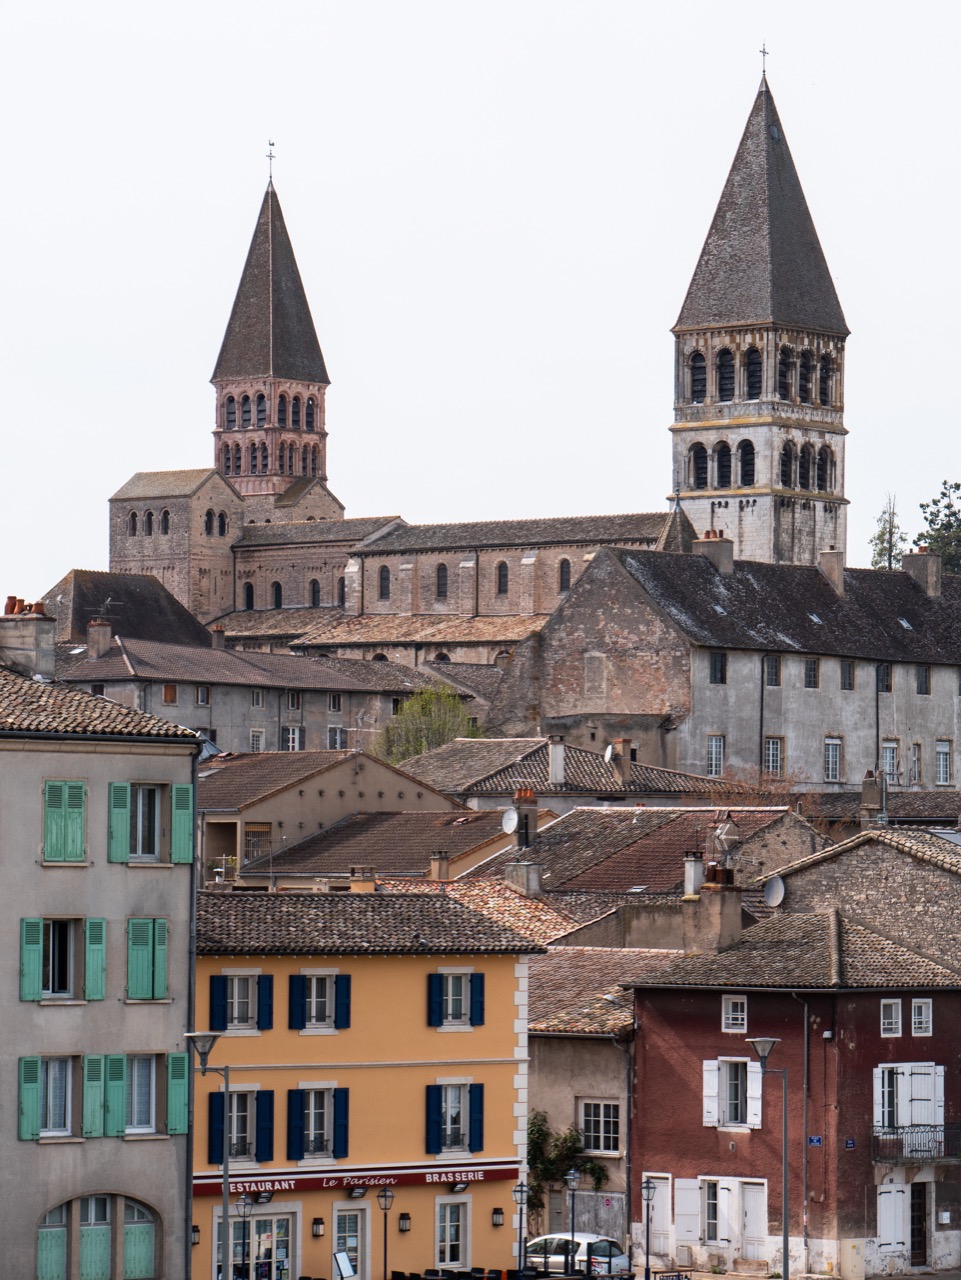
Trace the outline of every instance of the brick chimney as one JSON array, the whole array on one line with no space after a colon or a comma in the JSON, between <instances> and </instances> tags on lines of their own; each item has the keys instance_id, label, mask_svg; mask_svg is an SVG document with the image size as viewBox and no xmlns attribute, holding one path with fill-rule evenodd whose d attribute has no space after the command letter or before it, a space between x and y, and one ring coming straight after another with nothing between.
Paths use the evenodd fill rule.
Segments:
<instances>
[{"instance_id":1,"label":"brick chimney","mask_svg":"<svg viewBox=\"0 0 961 1280\"><path fill-rule=\"evenodd\" d=\"M928 553L927 548L919 548L917 553L910 553L902 555L902 567L926 593L930 597L935 598L941 596L942 559L940 555Z\"/></svg>"},{"instance_id":2,"label":"brick chimney","mask_svg":"<svg viewBox=\"0 0 961 1280\"><path fill-rule=\"evenodd\" d=\"M828 581L837 595L844 596L844 551L832 548L820 551L818 565L821 572Z\"/></svg>"},{"instance_id":3,"label":"brick chimney","mask_svg":"<svg viewBox=\"0 0 961 1280\"><path fill-rule=\"evenodd\" d=\"M537 831L537 802L535 794L532 788L518 788L515 793L513 804L517 812L518 820L515 832L515 849L520 850L528 849L536 837Z\"/></svg>"},{"instance_id":4,"label":"brick chimney","mask_svg":"<svg viewBox=\"0 0 961 1280\"><path fill-rule=\"evenodd\" d=\"M565 782L565 750L564 739L562 735L550 735L548 747L549 757L549 776L548 780L550 785L564 786Z\"/></svg>"},{"instance_id":5,"label":"brick chimney","mask_svg":"<svg viewBox=\"0 0 961 1280\"><path fill-rule=\"evenodd\" d=\"M212 648L215 650L225 650L225 630L223 626L219 624L213 628L211 633L212 639Z\"/></svg>"},{"instance_id":6,"label":"brick chimney","mask_svg":"<svg viewBox=\"0 0 961 1280\"><path fill-rule=\"evenodd\" d=\"M632 742L630 738L614 739L614 751L612 762L618 780L622 786L628 787L632 779L632 763L631 758Z\"/></svg>"},{"instance_id":7,"label":"brick chimney","mask_svg":"<svg viewBox=\"0 0 961 1280\"><path fill-rule=\"evenodd\" d=\"M112 635L110 622L102 618L94 617L87 624L87 653L89 658L95 660L104 656L110 650Z\"/></svg>"},{"instance_id":8,"label":"brick chimney","mask_svg":"<svg viewBox=\"0 0 961 1280\"><path fill-rule=\"evenodd\" d=\"M518 861L505 865L504 870L504 878L507 883L527 897L539 897L542 891L541 886L542 864L524 861Z\"/></svg>"},{"instance_id":9,"label":"brick chimney","mask_svg":"<svg viewBox=\"0 0 961 1280\"><path fill-rule=\"evenodd\" d=\"M733 574L733 540L723 537L723 530L718 531L708 530L701 539L696 539L692 544L692 552L704 556L710 560L718 572L726 576Z\"/></svg>"}]
</instances>

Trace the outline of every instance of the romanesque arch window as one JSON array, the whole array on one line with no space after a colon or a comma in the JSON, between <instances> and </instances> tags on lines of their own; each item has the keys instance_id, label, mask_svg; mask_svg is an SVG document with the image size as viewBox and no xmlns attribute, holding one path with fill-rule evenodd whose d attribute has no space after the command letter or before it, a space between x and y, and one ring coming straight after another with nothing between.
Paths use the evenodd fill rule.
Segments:
<instances>
[{"instance_id":1,"label":"romanesque arch window","mask_svg":"<svg viewBox=\"0 0 961 1280\"><path fill-rule=\"evenodd\" d=\"M213 534L215 514L212 509L208 509L205 514L204 519L204 533L209 536Z\"/></svg>"},{"instance_id":2,"label":"romanesque arch window","mask_svg":"<svg viewBox=\"0 0 961 1280\"><path fill-rule=\"evenodd\" d=\"M696 352L690 357L690 387L691 399L693 403L702 403L706 400L707 384L706 362L704 354Z\"/></svg>"},{"instance_id":3,"label":"romanesque arch window","mask_svg":"<svg viewBox=\"0 0 961 1280\"><path fill-rule=\"evenodd\" d=\"M390 599L391 589L391 574L388 566L384 565L379 568L378 580L379 586L379 600L385 601Z\"/></svg>"},{"instance_id":4,"label":"romanesque arch window","mask_svg":"<svg viewBox=\"0 0 961 1280\"><path fill-rule=\"evenodd\" d=\"M750 441L746 440L740 442L737 449L738 459L739 483L741 487L749 487L755 485L756 458L754 444Z\"/></svg>"},{"instance_id":5,"label":"romanesque arch window","mask_svg":"<svg viewBox=\"0 0 961 1280\"><path fill-rule=\"evenodd\" d=\"M266 443L260 445L260 451L261 473L266 475L268 471L268 451Z\"/></svg>"},{"instance_id":6,"label":"romanesque arch window","mask_svg":"<svg viewBox=\"0 0 961 1280\"><path fill-rule=\"evenodd\" d=\"M258 473L258 466L259 450L257 444L250 444L250 474L255 475Z\"/></svg>"},{"instance_id":7,"label":"romanesque arch window","mask_svg":"<svg viewBox=\"0 0 961 1280\"><path fill-rule=\"evenodd\" d=\"M435 653L433 660L436 663L449 663L451 660L448 654L443 651Z\"/></svg>"},{"instance_id":8,"label":"romanesque arch window","mask_svg":"<svg viewBox=\"0 0 961 1280\"><path fill-rule=\"evenodd\" d=\"M778 395L780 399L788 401L791 397L791 383L792 351L788 346L782 346L779 353L778 370Z\"/></svg>"},{"instance_id":9,"label":"romanesque arch window","mask_svg":"<svg viewBox=\"0 0 961 1280\"><path fill-rule=\"evenodd\" d=\"M798 471L798 485L800 489L811 490L814 476L814 451L813 446L806 444L800 449Z\"/></svg>"},{"instance_id":10,"label":"romanesque arch window","mask_svg":"<svg viewBox=\"0 0 961 1280\"><path fill-rule=\"evenodd\" d=\"M273 609L279 609L283 607L283 590L282 585L279 581L274 581L271 586L272 602Z\"/></svg>"},{"instance_id":11,"label":"romanesque arch window","mask_svg":"<svg viewBox=\"0 0 961 1280\"><path fill-rule=\"evenodd\" d=\"M558 571L558 588L560 592L565 592L570 590L571 582L571 565L569 559L564 558L559 562Z\"/></svg>"},{"instance_id":12,"label":"romanesque arch window","mask_svg":"<svg viewBox=\"0 0 961 1280\"><path fill-rule=\"evenodd\" d=\"M218 536L225 537L228 529L228 519L226 513L222 511L218 513L217 520L217 528Z\"/></svg>"},{"instance_id":13,"label":"romanesque arch window","mask_svg":"<svg viewBox=\"0 0 961 1280\"><path fill-rule=\"evenodd\" d=\"M761 352L756 348L752 346L747 352L745 361L746 377L746 399L751 400L757 400L761 398L763 386L763 368Z\"/></svg>"},{"instance_id":14,"label":"romanesque arch window","mask_svg":"<svg viewBox=\"0 0 961 1280\"><path fill-rule=\"evenodd\" d=\"M236 429L237 423L236 401L234 396L227 396L225 403L225 421L226 429L231 430Z\"/></svg>"},{"instance_id":15,"label":"romanesque arch window","mask_svg":"<svg viewBox=\"0 0 961 1280\"><path fill-rule=\"evenodd\" d=\"M241 421L243 429L251 427L251 401L249 395L243 395L241 402Z\"/></svg>"},{"instance_id":16,"label":"romanesque arch window","mask_svg":"<svg viewBox=\"0 0 961 1280\"><path fill-rule=\"evenodd\" d=\"M789 488L794 487L794 468L795 450L793 445L789 442L783 446L780 457L780 487Z\"/></svg>"},{"instance_id":17,"label":"romanesque arch window","mask_svg":"<svg viewBox=\"0 0 961 1280\"><path fill-rule=\"evenodd\" d=\"M346 579L342 576L338 578L337 587L337 603L339 607L344 607L346 602Z\"/></svg>"},{"instance_id":18,"label":"romanesque arch window","mask_svg":"<svg viewBox=\"0 0 961 1280\"><path fill-rule=\"evenodd\" d=\"M252 583L248 582L244 584L244 609L249 611L254 609L254 587Z\"/></svg>"},{"instance_id":19,"label":"romanesque arch window","mask_svg":"<svg viewBox=\"0 0 961 1280\"><path fill-rule=\"evenodd\" d=\"M311 450L311 476L316 477L318 473L318 457L319 451L317 446L313 446Z\"/></svg>"},{"instance_id":20,"label":"romanesque arch window","mask_svg":"<svg viewBox=\"0 0 961 1280\"><path fill-rule=\"evenodd\" d=\"M314 397L308 397L306 402L305 417L305 427L308 432L315 432L316 408L316 403Z\"/></svg>"},{"instance_id":21,"label":"romanesque arch window","mask_svg":"<svg viewBox=\"0 0 961 1280\"><path fill-rule=\"evenodd\" d=\"M819 400L821 405L827 407L831 402L831 381L832 365L830 356L826 354L821 357L819 369Z\"/></svg>"},{"instance_id":22,"label":"romanesque arch window","mask_svg":"<svg viewBox=\"0 0 961 1280\"><path fill-rule=\"evenodd\" d=\"M320 597L320 584L318 580L312 579L309 585L309 594L311 607L319 607L321 602Z\"/></svg>"},{"instance_id":23,"label":"romanesque arch window","mask_svg":"<svg viewBox=\"0 0 961 1280\"><path fill-rule=\"evenodd\" d=\"M288 474L292 476L294 475L295 462L295 447L292 443L289 444L287 449L288 463Z\"/></svg>"},{"instance_id":24,"label":"romanesque arch window","mask_svg":"<svg viewBox=\"0 0 961 1280\"><path fill-rule=\"evenodd\" d=\"M715 467L716 487L721 488L731 487L732 479L732 456L730 446L725 442L720 442L715 449Z\"/></svg>"},{"instance_id":25,"label":"romanesque arch window","mask_svg":"<svg viewBox=\"0 0 961 1280\"><path fill-rule=\"evenodd\" d=\"M446 564L442 563L436 567L435 584L435 595L437 599L446 599L448 595L448 569Z\"/></svg>"},{"instance_id":26,"label":"romanesque arch window","mask_svg":"<svg viewBox=\"0 0 961 1280\"><path fill-rule=\"evenodd\" d=\"M234 474L238 476L241 474L242 468L242 454L241 447L239 444L234 446Z\"/></svg>"},{"instance_id":27,"label":"romanesque arch window","mask_svg":"<svg viewBox=\"0 0 961 1280\"><path fill-rule=\"evenodd\" d=\"M692 446L689 455L689 485L695 489L706 489L708 484L708 456L706 447L699 443Z\"/></svg>"},{"instance_id":28,"label":"romanesque arch window","mask_svg":"<svg viewBox=\"0 0 961 1280\"><path fill-rule=\"evenodd\" d=\"M143 527L143 532L145 536L152 536L154 531L154 519L153 512L149 510L144 514Z\"/></svg>"},{"instance_id":29,"label":"romanesque arch window","mask_svg":"<svg viewBox=\"0 0 961 1280\"><path fill-rule=\"evenodd\" d=\"M110 1194L97 1194L80 1197L49 1210L40 1221L37 1230L37 1250L41 1274L45 1276L67 1276L68 1239L71 1235L79 1244L79 1257L74 1257L70 1275L97 1276L109 1274L144 1277L158 1276L158 1218L151 1209L135 1200ZM111 1270L110 1258L116 1258L119 1270Z\"/></svg>"},{"instance_id":30,"label":"romanesque arch window","mask_svg":"<svg viewBox=\"0 0 961 1280\"><path fill-rule=\"evenodd\" d=\"M382 653L376 653L372 656L371 661L376 662L384 662L388 661L387 655Z\"/></svg>"},{"instance_id":31,"label":"romanesque arch window","mask_svg":"<svg viewBox=\"0 0 961 1280\"><path fill-rule=\"evenodd\" d=\"M798 389L798 397L802 404L813 404L814 378L815 367L813 354L806 349L801 355L799 366Z\"/></svg>"},{"instance_id":32,"label":"romanesque arch window","mask_svg":"<svg viewBox=\"0 0 961 1280\"><path fill-rule=\"evenodd\" d=\"M282 428L287 428L288 404L286 395L281 394L278 399L278 426Z\"/></svg>"},{"instance_id":33,"label":"romanesque arch window","mask_svg":"<svg viewBox=\"0 0 961 1280\"><path fill-rule=\"evenodd\" d=\"M285 474L286 452L285 445L281 443L278 454L278 468L281 475Z\"/></svg>"},{"instance_id":34,"label":"romanesque arch window","mask_svg":"<svg viewBox=\"0 0 961 1280\"><path fill-rule=\"evenodd\" d=\"M825 492L833 490L834 485L833 480L833 457L831 449L827 446L823 446L818 450L817 463L816 486L818 491Z\"/></svg>"},{"instance_id":35,"label":"romanesque arch window","mask_svg":"<svg viewBox=\"0 0 961 1280\"><path fill-rule=\"evenodd\" d=\"M138 528L138 518L137 513L132 511L128 516L127 527L129 536L136 536Z\"/></svg>"},{"instance_id":36,"label":"romanesque arch window","mask_svg":"<svg viewBox=\"0 0 961 1280\"><path fill-rule=\"evenodd\" d=\"M256 423L258 428L263 428L266 424L267 409L266 396L262 393L258 393L256 400Z\"/></svg>"},{"instance_id":37,"label":"romanesque arch window","mask_svg":"<svg viewBox=\"0 0 961 1280\"><path fill-rule=\"evenodd\" d=\"M734 400L735 388L735 365L733 353L726 348L718 353L717 362L718 399L723 402L728 402Z\"/></svg>"},{"instance_id":38,"label":"romanesque arch window","mask_svg":"<svg viewBox=\"0 0 961 1280\"><path fill-rule=\"evenodd\" d=\"M225 445L223 448L223 473L228 476L231 474L231 469L232 455L231 446Z\"/></svg>"},{"instance_id":39,"label":"romanesque arch window","mask_svg":"<svg viewBox=\"0 0 961 1280\"><path fill-rule=\"evenodd\" d=\"M169 534L170 528L170 518L168 509L164 509L160 514L159 530L161 535L165 535Z\"/></svg>"},{"instance_id":40,"label":"romanesque arch window","mask_svg":"<svg viewBox=\"0 0 961 1280\"><path fill-rule=\"evenodd\" d=\"M509 569L506 562L502 561L497 564L496 571L496 591L498 595L507 595L509 588Z\"/></svg>"},{"instance_id":41,"label":"romanesque arch window","mask_svg":"<svg viewBox=\"0 0 961 1280\"><path fill-rule=\"evenodd\" d=\"M301 428L301 397L295 396L292 401L291 408L291 424L293 429L298 430Z\"/></svg>"},{"instance_id":42,"label":"romanesque arch window","mask_svg":"<svg viewBox=\"0 0 961 1280\"><path fill-rule=\"evenodd\" d=\"M309 473L309 457L308 448L305 444L302 449L301 454L301 471L302 475L307 476Z\"/></svg>"}]
</instances>

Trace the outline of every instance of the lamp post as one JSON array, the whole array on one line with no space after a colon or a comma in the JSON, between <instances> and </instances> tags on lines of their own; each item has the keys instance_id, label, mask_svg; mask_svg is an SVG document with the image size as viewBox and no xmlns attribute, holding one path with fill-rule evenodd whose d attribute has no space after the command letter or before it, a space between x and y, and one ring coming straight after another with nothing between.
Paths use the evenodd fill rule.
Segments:
<instances>
[{"instance_id":1,"label":"lamp post","mask_svg":"<svg viewBox=\"0 0 961 1280\"><path fill-rule=\"evenodd\" d=\"M512 1190L512 1196L518 1208L518 1272L523 1272L526 1264L525 1251L525 1244L526 1208L529 1197L529 1188L522 1178Z\"/></svg>"},{"instance_id":2,"label":"lamp post","mask_svg":"<svg viewBox=\"0 0 961 1280\"><path fill-rule=\"evenodd\" d=\"M378 1191L376 1198L383 1213L383 1268L384 1280L388 1280L388 1214L395 1197L389 1186L385 1185Z\"/></svg>"},{"instance_id":3,"label":"lamp post","mask_svg":"<svg viewBox=\"0 0 961 1280\"><path fill-rule=\"evenodd\" d=\"M572 1167L564 1176L564 1181L570 1192L570 1261L569 1270L570 1274L575 1274L575 1260L577 1251L575 1237L575 1198L580 1179L580 1174L578 1170Z\"/></svg>"},{"instance_id":4,"label":"lamp post","mask_svg":"<svg viewBox=\"0 0 961 1280\"><path fill-rule=\"evenodd\" d=\"M209 1055L220 1036L219 1032L185 1032L185 1038L197 1054L201 1075L205 1076L208 1070L221 1076L224 1081L224 1111L222 1169L221 1271L222 1280L228 1280L229 1254L229 1177L230 1129L229 1063L222 1068L208 1067Z\"/></svg>"},{"instance_id":5,"label":"lamp post","mask_svg":"<svg viewBox=\"0 0 961 1280\"><path fill-rule=\"evenodd\" d=\"M643 1182L641 1186L642 1195L645 1206L645 1221L646 1225L645 1244L645 1259L644 1280L651 1280L650 1263L650 1234L651 1206L656 1190L656 1183L648 1176Z\"/></svg>"},{"instance_id":6,"label":"lamp post","mask_svg":"<svg viewBox=\"0 0 961 1280\"><path fill-rule=\"evenodd\" d=\"M762 1076L767 1074L780 1075L782 1082L782 1270L783 1280L789 1280L790 1274L789 1249L789 1229L788 1216L789 1206L788 1183L788 1068L768 1068L767 1063L769 1055L780 1042L779 1038L758 1038L747 1039L760 1060Z\"/></svg>"},{"instance_id":7,"label":"lamp post","mask_svg":"<svg viewBox=\"0 0 961 1280\"><path fill-rule=\"evenodd\" d=\"M248 1245L249 1240L248 1231L248 1221L254 1205L254 1199L245 1192L238 1199L237 1206L242 1222L242 1266L243 1280L249 1280ZM228 1279L233 1280L233 1276Z\"/></svg>"}]
</instances>

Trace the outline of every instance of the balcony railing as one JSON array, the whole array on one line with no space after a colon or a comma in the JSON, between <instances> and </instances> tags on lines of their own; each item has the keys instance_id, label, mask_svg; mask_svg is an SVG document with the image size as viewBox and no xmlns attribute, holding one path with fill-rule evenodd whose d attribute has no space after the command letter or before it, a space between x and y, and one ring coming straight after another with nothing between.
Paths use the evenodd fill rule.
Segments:
<instances>
[{"instance_id":1,"label":"balcony railing","mask_svg":"<svg viewBox=\"0 0 961 1280\"><path fill-rule=\"evenodd\" d=\"M874 1127L872 1135L872 1159L885 1162L903 1162L961 1160L961 1124L921 1125L899 1127Z\"/></svg>"}]
</instances>

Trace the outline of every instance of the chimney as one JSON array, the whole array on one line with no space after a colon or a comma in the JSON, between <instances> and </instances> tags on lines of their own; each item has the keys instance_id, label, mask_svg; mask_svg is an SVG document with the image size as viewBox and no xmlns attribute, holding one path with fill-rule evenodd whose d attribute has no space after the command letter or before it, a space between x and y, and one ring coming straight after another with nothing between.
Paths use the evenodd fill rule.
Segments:
<instances>
[{"instance_id":1,"label":"chimney","mask_svg":"<svg viewBox=\"0 0 961 1280\"><path fill-rule=\"evenodd\" d=\"M212 648L215 650L225 650L225 631L223 626L219 624L212 629Z\"/></svg>"},{"instance_id":2,"label":"chimney","mask_svg":"<svg viewBox=\"0 0 961 1280\"><path fill-rule=\"evenodd\" d=\"M375 869L369 865L354 865L349 868L350 884L349 888L351 893L371 893L376 891Z\"/></svg>"},{"instance_id":3,"label":"chimney","mask_svg":"<svg viewBox=\"0 0 961 1280\"><path fill-rule=\"evenodd\" d=\"M549 784L553 786L565 786L565 752L564 739L562 735L549 735Z\"/></svg>"},{"instance_id":4,"label":"chimney","mask_svg":"<svg viewBox=\"0 0 961 1280\"><path fill-rule=\"evenodd\" d=\"M16 606L23 604L17 598L11 597L14 602L13 606L0 617L0 664L5 664L18 673L27 676L38 676L51 681L55 675L55 658L56 620L44 614L42 603L35 604L28 609Z\"/></svg>"},{"instance_id":5,"label":"chimney","mask_svg":"<svg viewBox=\"0 0 961 1280\"><path fill-rule=\"evenodd\" d=\"M612 761L618 779L622 786L628 787L632 779L632 765L631 758L632 740L628 738L621 738L614 741L614 753Z\"/></svg>"},{"instance_id":6,"label":"chimney","mask_svg":"<svg viewBox=\"0 0 961 1280\"><path fill-rule=\"evenodd\" d=\"M448 881L450 878L450 857L448 852L444 851L439 851L431 855L429 878L432 881Z\"/></svg>"},{"instance_id":7,"label":"chimney","mask_svg":"<svg viewBox=\"0 0 961 1280\"><path fill-rule=\"evenodd\" d=\"M917 553L909 553L902 556L902 567L926 593L930 597L935 598L941 596L942 556L935 554L930 554L926 548L919 548Z\"/></svg>"},{"instance_id":8,"label":"chimney","mask_svg":"<svg viewBox=\"0 0 961 1280\"><path fill-rule=\"evenodd\" d=\"M859 817L861 828L877 825L877 818L882 806L882 798L880 782L870 768L865 774L862 784Z\"/></svg>"},{"instance_id":9,"label":"chimney","mask_svg":"<svg viewBox=\"0 0 961 1280\"><path fill-rule=\"evenodd\" d=\"M723 531L708 530L701 539L694 540L692 547L692 552L702 555L710 560L718 572L726 576L731 575L733 571L733 540L723 537Z\"/></svg>"},{"instance_id":10,"label":"chimney","mask_svg":"<svg viewBox=\"0 0 961 1280\"><path fill-rule=\"evenodd\" d=\"M714 867L715 878L711 879L711 866L707 870L697 897L686 897L682 901L682 921L683 945L686 953L720 952L734 945L741 937L741 890L733 884L733 871L722 867Z\"/></svg>"},{"instance_id":11,"label":"chimney","mask_svg":"<svg viewBox=\"0 0 961 1280\"><path fill-rule=\"evenodd\" d=\"M690 852L684 856L684 898L689 899L698 896L704 878L704 862L702 856L696 852Z\"/></svg>"},{"instance_id":12,"label":"chimney","mask_svg":"<svg viewBox=\"0 0 961 1280\"><path fill-rule=\"evenodd\" d=\"M541 886L542 864L523 861L517 861L506 865L504 869L504 878L506 882L525 896L530 898L540 896L542 891Z\"/></svg>"},{"instance_id":13,"label":"chimney","mask_svg":"<svg viewBox=\"0 0 961 1280\"><path fill-rule=\"evenodd\" d=\"M104 619L95 617L88 622L87 631L87 649L88 657L95 660L104 656L110 648L112 636L110 622Z\"/></svg>"},{"instance_id":14,"label":"chimney","mask_svg":"<svg viewBox=\"0 0 961 1280\"><path fill-rule=\"evenodd\" d=\"M820 551L818 565L821 572L831 585L838 597L844 595L844 551L832 548Z\"/></svg>"},{"instance_id":15,"label":"chimney","mask_svg":"<svg viewBox=\"0 0 961 1280\"><path fill-rule=\"evenodd\" d=\"M515 830L515 848L520 851L529 848L536 836L537 830L537 802L535 794L532 788L518 788L515 793L514 800L514 806L517 812L518 820Z\"/></svg>"}]
</instances>

